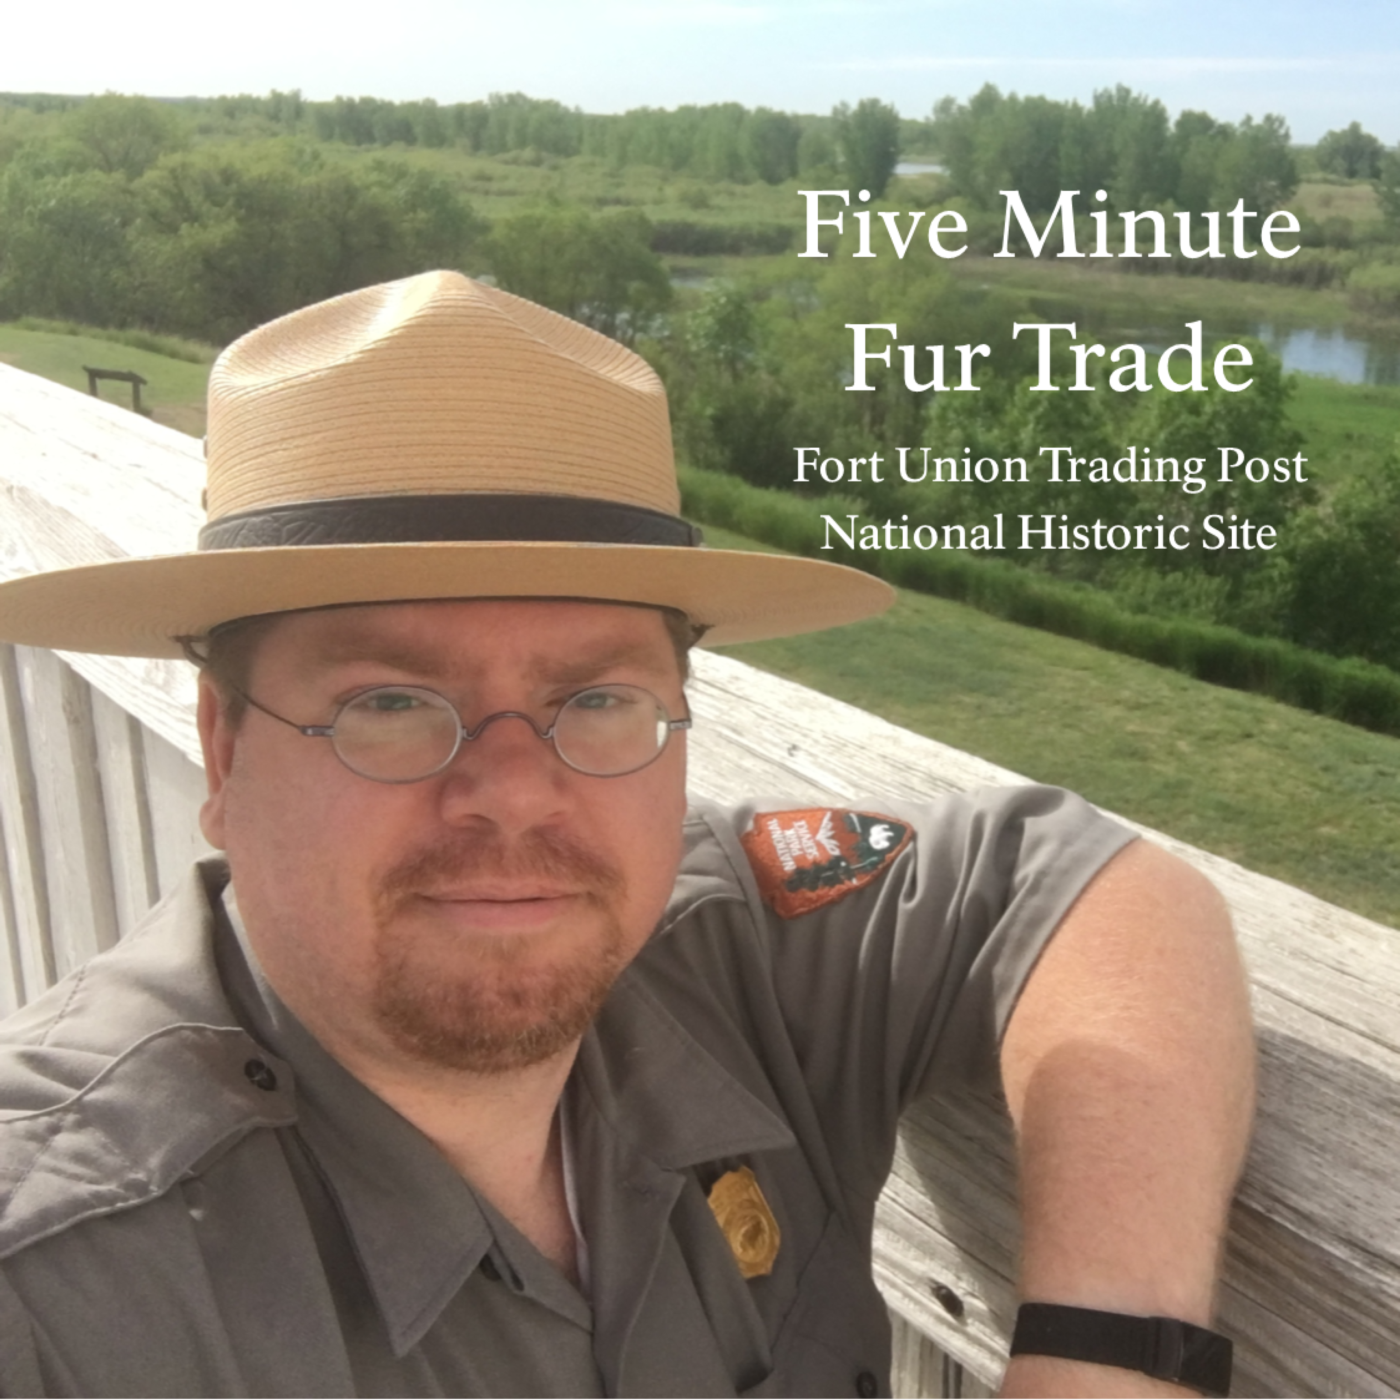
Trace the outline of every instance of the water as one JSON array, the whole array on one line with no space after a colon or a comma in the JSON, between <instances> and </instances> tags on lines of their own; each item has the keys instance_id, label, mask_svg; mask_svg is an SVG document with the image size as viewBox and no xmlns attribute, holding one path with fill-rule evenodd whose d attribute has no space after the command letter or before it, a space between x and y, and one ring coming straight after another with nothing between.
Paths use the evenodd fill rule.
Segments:
<instances>
[{"instance_id":1,"label":"water","mask_svg":"<svg viewBox=\"0 0 1400 1400\"><path fill-rule=\"evenodd\" d=\"M1201 316L1208 352L1235 337L1249 336L1260 340L1280 358L1284 371L1329 378L1347 384L1400 385L1400 340L1369 338L1334 327L1325 328L1278 325L1269 322L1229 323L1213 322L1207 309ZM1187 338L1183 326L1161 324L1130 331L1114 328L1124 339L1135 341L1155 352Z\"/></svg>"},{"instance_id":2,"label":"water","mask_svg":"<svg viewBox=\"0 0 1400 1400\"><path fill-rule=\"evenodd\" d=\"M1400 337L1371 336L1335 327L1313 327L1212 317L1207 303L1200 313L1208 351L1237 337L1255 337L1279 356L1285 371L1330 378L1346 384L1400 385ZM1080 306L1071 311L1062 303L1035 297L1031 302L1038 315L1055 322L1076 321L1081 338L1091 337L1111 343L1136 342L1154 353L1187 339L1184 322L1197 317L1183 314L1183 322L1126 325L1112 321L1097 306Z\"/></svg>"},{"instance_id":3,"label":"water","mask_svg":"<svg viewBox=\"0 0 1400 1400\"><path fill-rule=\"evenodd\" d=\"M1248 333L1256 336L1280 356L1285 370L1331 378L1349 384L1400 385L1400 341L1362 338L1339 329L1277 327L1267 322L1253 325Z\"/></svg>"}]
</instances>

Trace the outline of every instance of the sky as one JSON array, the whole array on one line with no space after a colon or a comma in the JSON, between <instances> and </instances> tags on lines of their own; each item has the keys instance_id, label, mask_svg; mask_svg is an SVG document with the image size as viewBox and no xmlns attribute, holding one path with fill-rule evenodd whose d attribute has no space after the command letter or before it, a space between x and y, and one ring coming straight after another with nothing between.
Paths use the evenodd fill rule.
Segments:
<instances>
[{"instance_id":1,"label":"sky","mask_svg":"<svg viewBox=\"0 0 1400 1400\"><path fill-rule=\"evenodd\" d=\"M1356 119L1390 146L1400 140L1400 0L1063 0L499 0L491 5L472 0L246 0L215 6L183 0L48 0L0 0L0 91L87 93L109 90L155 96L210 95L298 88L309 98L355 95L464 101L515 90L596 112L726 101L811 113L872 95L893 104L906 116L925 116L941 96L965 99L989 81L1006 91L1088 101L1095 90L1120 83L1162 100L1172 113L1195 107L1226 121L1277 112L1305 144Z\"/></svg>"}]
</instances>

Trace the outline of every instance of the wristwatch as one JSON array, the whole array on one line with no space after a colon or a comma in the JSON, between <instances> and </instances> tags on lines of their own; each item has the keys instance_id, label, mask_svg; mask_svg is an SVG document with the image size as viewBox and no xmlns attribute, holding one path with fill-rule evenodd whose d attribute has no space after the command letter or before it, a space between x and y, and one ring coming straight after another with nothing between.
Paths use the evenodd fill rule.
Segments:
<instances>
[{"instance_id":1,"label":"wristwatch","mask_svg":"<svg viewBox=\"0 0 1400 1400\"><path fill-rule=\"evenodd\" d=\"M1232 1369L1232 1341L1208 1329L1172 1318L1135 1316L1084 1308L1046 1303L1027 1303L1020 1305L1010 1355L1037 1354L1140 1371L1156 1379L1185 1386L1208 1396L1228 1396Z\"/></svg>"}]
</instances>

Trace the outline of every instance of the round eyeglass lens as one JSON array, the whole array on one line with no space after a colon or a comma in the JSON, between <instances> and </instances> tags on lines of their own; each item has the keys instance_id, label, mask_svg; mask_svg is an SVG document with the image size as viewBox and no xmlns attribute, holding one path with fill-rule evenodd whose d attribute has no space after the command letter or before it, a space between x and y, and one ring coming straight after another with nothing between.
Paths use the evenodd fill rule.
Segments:
<instances>
[{"instance_id":1,"label":"round eyeglass lens","mask_svg":"<svg viewBox=\"0 0 1400 1400\"><path fill-rule=\"evenodd\" d=\"M669 736L669 716L659 700L643 688L623 684L594 687L574 695L561 707L552 729L556 750L565 763L579 772L594 776L622 776L646 766L660 754Z\"/></svg>"},{"instance_id":2,"label":"round eyeglass lens","mask_svg":"<svg viewBox=\"0 0 1400 1400\"><path fill-rule=\"evenodd\" d=\"M659 700L643 688L621 684L594 687L573 695L561 706L551 727L542 731L529 717L516 711L486 716L474 732L464 735L459 713L446 698L433 691L414 687L378 687L351 698L338 711L331 729L332 742L341 762L359 775L379 782L404 783L429 778L450 763L464 739L475 740L497 719L518 719L530 724L542 739L551 740L560 758L572 769L591 776L622 776L645 767L659 755L670 736L670 718Z\"/></svg>"},{"instance_id":3,"label":"round eyeglass lens","mask_svg":"<svg viewBox=\"0 0 1400 1400\"><path fill-rule=\"evenodd\" d=\"M411 782L433 775L449 763L459 747L461 728L459 718L449 701L435 692L413 687L380 687L347 700L335 717L332 740L336 753L347 767L364 777L383 782Z\"/></svg>"}]
</instances>

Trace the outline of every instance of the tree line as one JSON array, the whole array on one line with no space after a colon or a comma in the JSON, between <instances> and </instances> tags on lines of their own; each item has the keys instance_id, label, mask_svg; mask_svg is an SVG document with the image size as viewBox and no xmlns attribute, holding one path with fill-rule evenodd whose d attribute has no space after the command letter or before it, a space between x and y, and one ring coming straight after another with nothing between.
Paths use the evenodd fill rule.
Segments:
<instances>
[{"instance_id":1,"label":"tree line","mask_svg":"<svg viewBox=\"0 0 1400 1400\"><path fill-rule=\"evenodd\" d=\"M590 114L552 100L535 99L519 93L493 94L484 100L444 104L429 99L399 102L369 97L339 96L329 101L308 101L297 91L274 91L266 96L245 95L151 103L169 113L192 138L224 136L254 139L286 134L355 147L455 147L474 154L497 156L527 153L564 159L588 155L613 166L644 165L704 180L778 184L812 172L845 171L882 194L897 157L902 122L894 108L871 97L853 106L841 103L828 115L802 115L733 103L637 109L621 114ZM34 117L74 113L95 102L110 114L112 98L74 99L0 94L0 104Z\"/></svg>"},{"instance_id":2,"label":"tree line","mask_svg":"<svg viewBox=\"0 0 1400 1400\"><path fill-rule=\"evenodd\" d=\"M1029 209L1049 210L1063 189L1105 190L1112 209L1174 208L1195 213L1228 208L1239 198L1264 213L1279 207L1298 187L1299 171L1286 122L1274 115L1229 124L1200 111L1182 111L1173 122L1163 103L1122 86L1097 92L1090 104L1005 93L989 83L965 103L949 98L937 103L929 130L930 141L941 156L954 192L983 209L997 205L1000 189L1017 188Z\"/></svg>"},{"instance_id":3,"label":"tree line","mask_svg":"<svg viewBox=\"0 0 1400 1400\"><path fill-rule=\"evenodd\" d=\"M893 107L872 97L818 116L727 103L597 114L519 93L493 94L483 100L449 103L339 96L329 101L308 101L297 91L167 101L0 94L0 144L0 165L27 136L61 134L70 123L85 127L88 145L98 145L96 128L112 116L113 102L146 103L150 127L179 127L188 141L294 136L350 147L456 149L488 156L593 157L612 167L647 166L704 180L777 185L797 178L841 176L849 186L882 195L903 148L940 161L951 193L984 210L996 207L1001 189L1017 188L1030 210L1049 210L1062 189L1105 190L1112 209L1173 207L1193 213L1226 208L1240 198L1265 212L1278 206L1297 188L1300 166L1286 123L1274 114L1229 124L1200 111L1184 111L1172 120L1161 102L1122 86L1098 91L1090 104L1004 93L990 83L965 103L945 97L925 120L903 119ZM1308 155L1312 168L1344 178L1380 180L1386 208L1400 199L1400 158L1357 123L1326 134Z\"/></svg>"}]
</instances>

